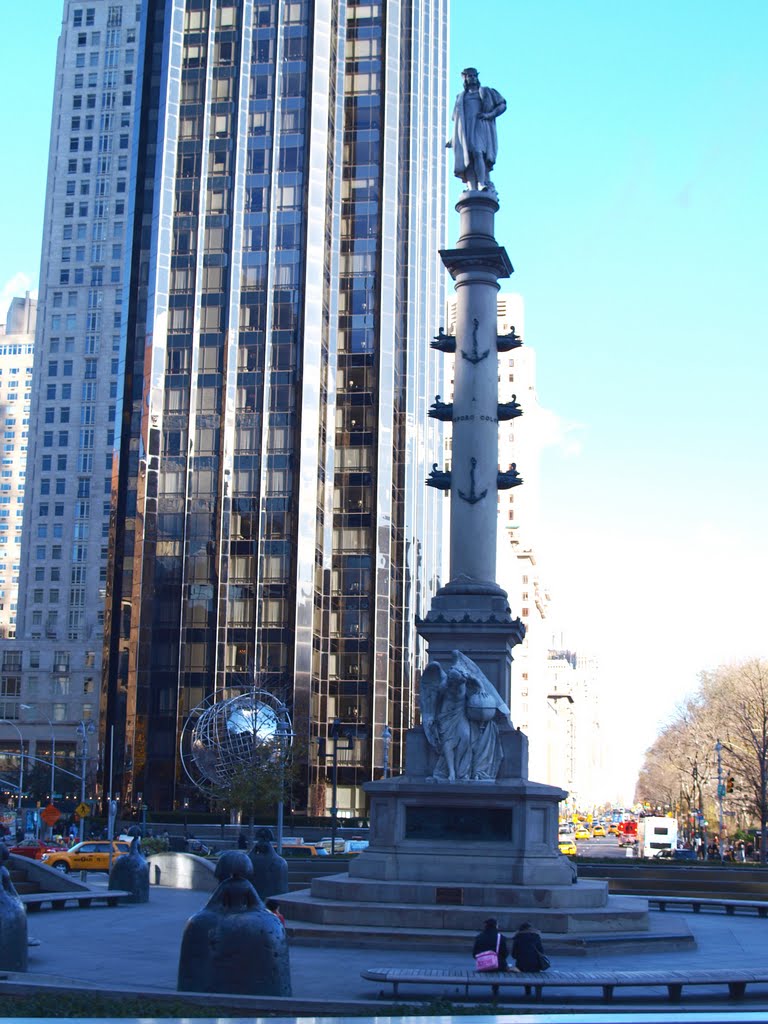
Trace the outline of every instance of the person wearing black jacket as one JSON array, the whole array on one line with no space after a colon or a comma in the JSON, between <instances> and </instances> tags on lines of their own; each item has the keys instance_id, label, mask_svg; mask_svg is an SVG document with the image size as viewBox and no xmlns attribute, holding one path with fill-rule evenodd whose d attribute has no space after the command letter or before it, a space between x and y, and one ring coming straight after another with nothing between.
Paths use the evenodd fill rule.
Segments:
<instances>
[{"instance_id":1,"label":"person wearing black jacket","mask_svg":"<svg viewBox=\"0 0 768 1024\"><path fill-rule=\"evenodd\" d=\"M507 970L508 947L505 937L499 933L496 919L490 918L484 921L483 930L476 937L473 948L473 956L485 951L496 951L498 941L498 950L499 970Z\"/></svg>"},{"instance_id":2,"label":"person wearing black jacket","mask_svg":"<svg viewBox=\"0 0 768 1024\"><path fill-rule=\"evenodd\" d=\"M541 958L544 954L540 933L532 927L528 922L521 924L512 941L512 953L517 969L522 972L536 972L541 970Z\"/></svg>"},{"instance_id":3,"label":"person wearing black jacket","mask_svg":"<svg viewBox=\"0 0 768 1024\"><path fill-rule=\"evenodd\" d=\"M489 918L484 921L483 930L476 937L473 948L473 956L485 951L498 951L499 971L508 971L507 959L508 955L508 949L505 937L499 932L496 919ZM499 985L492 985L492 995L498 995Z\"/></svg>"}]
</instances>

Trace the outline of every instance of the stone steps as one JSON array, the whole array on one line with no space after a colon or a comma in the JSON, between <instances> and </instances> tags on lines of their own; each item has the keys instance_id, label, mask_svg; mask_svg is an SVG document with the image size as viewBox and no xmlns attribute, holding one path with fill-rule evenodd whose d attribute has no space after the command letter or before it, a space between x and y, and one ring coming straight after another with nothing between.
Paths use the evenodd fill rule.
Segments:
<instances>
[{"instance_id":1,"label":"stone steps","mask_svg":"<svg viewBox=\"0 0 768 1024\"><path fill-rule=\"evenodd\" d=\"M356 900L351 894L350 900L317 898L310 889L281 895L281 910L294 927L297 923L348 928L347 935L358 935L361 930L402 929L404 921L411 928L435 932L462 932L474 935L481 929L483 920L491 913L496 917L502 931L513 932L523 921L528 921L541 932L561 935L572 934L639 932L648 929L648 906L645 900L634 898L610 897L602 906L545 908L525 907L505 907L482 905L448 905Z\"/></svg>"},{"instance_id":2,"label":"stone steps","mask_svg":"<svg viewBox=\"0 0 768 1024\"><path fill-rule=\"evenodd\" d=\"M286 919L286 929L291 943L306 945L343 946L353 945L361 948L402 950L407 949L433 950L439 952L471 951L477 931L434 929L405 927L349 926L338 924L324 924ZM670 919L660 930L617 933L581 934L565 934L543 933L542 938L548 954L577 956L601 950L623 952L657 950L678 950L695 948L696 943L688 928ZM281 896L281 909L285 906Z\"/></svg>"},{"instance_id":3,"label":"stone steps","mask_svg":"<svg viewBox=\"0 0 768 1024\"><path fill-rule=\"evenodd\" d=\"M343 874L313 878L309 887L314 897L327 900L358 901L399 905L421 904L429 906L450 904L489 908L544 909L566 909L598 907L605 905L608 893L607 883L600 880L585 881L577 886L569 885L539 887L465 882L459 886L447 879L441 882L394 881L364 878Z\"/></svg>"},{"instance_id":4,"label":"stone steps","mask_svg":"<svg viewBox=\"0 0 768 1024\"><path fill-rule=\"evenodd\" d=\"M41 883L29 879L26 869L17 865L8 867L11 880L19 896L37 893L42 891Z\"/></svg>"}]
</instances>

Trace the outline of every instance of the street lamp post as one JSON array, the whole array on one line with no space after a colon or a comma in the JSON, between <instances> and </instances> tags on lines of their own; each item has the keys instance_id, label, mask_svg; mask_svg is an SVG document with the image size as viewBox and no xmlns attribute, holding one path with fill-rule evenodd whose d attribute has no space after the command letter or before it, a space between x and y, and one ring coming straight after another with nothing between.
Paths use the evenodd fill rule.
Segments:
<instances>
[{"instance_id":1,"label":"street lamp post","mask_svg":"<svg viewBox=\"0 0 768 1024\"><path fill-rule=\"evenodd\" d=\"M383 749L382 753L383 767L383 778L388 778L390 774L390 749L392 738L392 732L388 725L385 725L381 735Z\"/></svg>"},{"instance_id":2,"label":"street lamp post","mask_svg":"<svg viewBox=\"0 0 768 1024\"><path fill-rule=\"evenodd\" d=\"M51 768L50 791L50 799L52 805L54 803L55 785L55 731L52 722L48 719L51 730ZM53 826L51 826L51 835L53 832Z\"/></svg>"},{"instance_id":3,"label":"street lamp post","mask_svg":"<svg viewBox=\"0 0 768 1024\"><path fill-rule=\"evenodd\" d=\"M279 759L279 796L277 804L277 855L282 857L284 824L284 790L285 760L288 747L293 737L291 725L286 706L281 704L277 712L276 741L277 755Z\"/></svg>"},{"instance_id":4,"label":"street lamp post","mask_svg":"<svg viewBox=\"0 0 768 1024\"><path fill-rule=\"evenodd\" d=\"M51 771L50 780L50 803L54 804L55 780L55 728L51 719L46 716L42 716L48 724L50 729L51 741L50 767ZM36 711L35 705L22 703L20 706L24 711ZM50 836L53 837L53 825L49 826ZM37 741L36 743L36 755L37 753Z\"/></svg>"},{"instance_id":5,"label":"street lamp post","mask_svg":"<svg viewBox=\"0 0 768 1024\"><path fill-rule=\"evenodd\" d=\"M185 794L183 797L184 823L184 838L186 841L189 837L188 824L188 812L190 800L189 796Z\"/></svg>"},{"instance_id":6,"label":"street lamp post","mask_svg":"<svg viewBox=\"0 0 768 1024\"><path fill-rule=\"evenodd\" d=\"M17 732L19 739L19 767L18 786L17 809L17 814L20 821L21 817L22 792L23 784L23 760L24 756L23 745L23 739L21 731L14 721L2 718L0 724L7 724L13 727Z\"/></svg>"},{"instance_id":7,"label":"street lamp post","mask_svg":"<svg viewBox=\"0 0 768 1024\"><path fill-rule=\"evenodd\" d=\"M88 756L88 739L95 731L95 725L93 721L89 720L81 720L79 724L76 728L76 733L81 739L81 795L80 793L81 804L84 804L86 795L86 776ZM84 838L84 818L81 816L79 827L79 839L81 843Z\"/></svg>"},{"instance_id":8,"label":"street lamp post","mask_svg":"<svg viewBox=\"0 0 768 1024\"><path fill-rule=\"evenodd\" d=\"M335 853L335 840L338 823L337 790L338 774L338 750L354 750L354 736L347 732L342 735L340 719L334 718L328 737L333 740L333 750L329 755L326 751L325 739L321 736L318 741L319 745L318 758L326 762L329 756L332 760L332 805L330 809L332 818L331 833L331 852ZM346 741L346 745L340 748L338 741L342 738Z\"/></svg>"},{"instance_id":9,"label":"street lamp post","mask_svg":"<svg viewBox=\"0 0 768 1024\"><path fill-rule=\"evenodd\" d=\"M721 863L723 862L723 830L724 826L723 803L723 798L725 794L725 788L722 778L722 760L721 756L722 748L719 738L715 745L715 749L717 757L717 778L718 780L717 791L719 814L719 838L718 845Z\"/></svg>"}]
</instances>

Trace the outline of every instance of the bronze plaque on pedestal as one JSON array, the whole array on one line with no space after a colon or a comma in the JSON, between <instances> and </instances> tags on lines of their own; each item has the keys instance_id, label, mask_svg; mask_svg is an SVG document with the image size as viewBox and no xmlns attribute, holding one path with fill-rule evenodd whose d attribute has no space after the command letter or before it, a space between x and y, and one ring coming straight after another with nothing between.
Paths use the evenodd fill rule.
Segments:
<instances>
[{"instance_id":1,"label":"bronze plaque on pedestal","mask_svg":"<svg viewBox=\"0 0 768 1024\"><path fill-rule=\"evenodd\" d=\"M407 806L406 810L405 839L426 839L433 841L457 842L461 841L510 842L512 837L512 811L508 808L425 806Z\"/></svg>"},{"instance_id":2,"label":"bronze plaque on pedestal","mask_svg":"<svg viewBox=\"0 0 768 1024\"><path fill-rule=\"evenodd\" d=\"M435 903L446 905L463 905L463 888L459 887L436 887L435 892Z\"/></svg>"}]
</instances>

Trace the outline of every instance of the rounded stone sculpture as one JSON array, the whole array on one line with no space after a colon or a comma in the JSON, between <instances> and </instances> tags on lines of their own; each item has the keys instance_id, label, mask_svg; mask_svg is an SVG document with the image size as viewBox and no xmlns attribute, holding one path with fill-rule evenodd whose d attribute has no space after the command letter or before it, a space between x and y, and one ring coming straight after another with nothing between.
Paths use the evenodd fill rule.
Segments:
<instances>
[{"instance_id":1,"label":"rounded stone sculpture","mask_svg":"<svg viewBox=\"0 0 768 1024\"><path fill-rule=\"evenodd\" d=\"M129 853L114 860L109 876L108 886L109 890L120 890L129 892L130 896L126 898L127 902L142 903L149 901L149 864L141 852L139 837L135 837L132 841Z\"/></svg>"},{"instance_id":2,"label":"rounded stone sculpture","mask_svg":"<svg viewBox=\"0 0 768 1024\"><path fill-rule=\"evenodd\" d=\"M249 855L240 851L228 851L219 861L216 874L228 872L205 906L187 922L182 939L178 976L178 991L285 996L291 996L290 966L285 931L279 919L265 908L257 892L248 879L253 870Z\"/></svg>"},{"instance_id":3,"label":"rounded stone sculpture","mask_svg":"<svg viewBox=\"0 0 768 1024\"><path fill-rule=\"evenodd\" d=\"M272 844L273 840L273 832L267 828L261 828L256 831L256 842L249 853L250 860L253 867L252 883L262 899L288 892L288 868L286 860L277 854Z\"/></svg>"},{"instance_id":4,"label":"rounded stone sculpture","mask_svg":"<svg viewBox=\"0 0 768 1024\"><path fill-rule=\"evenodd\" d=\"M253 869L251 861L247 854L239 850L229 850L222 853L217 862L214 873L217 880L221 883L232 877L244 877L252 881Z\"/></svg>"},{"instance_id":5,"label":"rounded stone sculpture","mask_svg":"<svg viewBox=\"0 0 768 1024\"><path fill-rule=\"evenodd\" d=\"M28 941L26 909L15 888L6 865L9 855L7 847L0 842L0 969L5 971L26 972L28 965Z\"/></svg>"}]
</instances>

